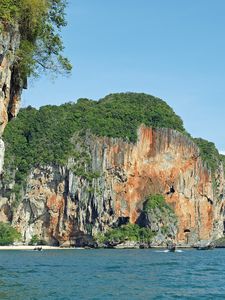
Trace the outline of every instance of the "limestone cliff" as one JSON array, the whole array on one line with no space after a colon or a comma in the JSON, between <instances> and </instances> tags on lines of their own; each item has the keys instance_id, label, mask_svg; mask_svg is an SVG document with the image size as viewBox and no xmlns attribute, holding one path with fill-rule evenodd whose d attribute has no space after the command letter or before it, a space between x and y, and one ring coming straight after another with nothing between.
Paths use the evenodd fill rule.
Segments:
<instances>
[{"instance_id":1,"label":"limestone cliff","mask_svg":"<svg viewBox=\"0 0 225 300\"><path fill-rule=\"evenodd\" d=\"M224 175L224 171L222 165L217 171L214 177L201 160L198 147L194 144L190 138L170 129L154 129L141 126L138 131L138 139L135 144L126 142L121 139L102 137L98 137L88 134L82 139L75 136L73 141L76 157L71 157L65 166L50 165L37 167L32 170L27 178L25 187L17 205L15 206L15 194L13 190L15 182L3 183L1 189L0 220L9 220L22 232L24 240L27 242L35 235L51 244L64 244L79 245L80 239L86 234L94 235L128 219L132 224L139 221L146 198L151 194L163 194L177 216L177 228L170 229L170 236L181 245L192 245L200 240L207 240L217 238L223 235ZM154 221L152 217L152 228L165 228L172 219L163 219L162 215ZM167 237L154 241L159 244L165 244Z\"/></svg>"},{"instance_id":2,"label":"limestone cliff","mask_svg":"<svg viewBox=\"0 0 225 300\"><path fill-rule=\"evenodd\" d=\"M21 80L19 72L16 63L16 51L18 50L20 43L20 35L19 30L17 26L4 25L0 23L1 26L0 31L0 138L9 120L16 116L19 110L21 93L23 86L23 81ZM2 168L4 157L4 145L2 140L0 140L0 173L2 172Z\"/></svg>"}]
</instances>

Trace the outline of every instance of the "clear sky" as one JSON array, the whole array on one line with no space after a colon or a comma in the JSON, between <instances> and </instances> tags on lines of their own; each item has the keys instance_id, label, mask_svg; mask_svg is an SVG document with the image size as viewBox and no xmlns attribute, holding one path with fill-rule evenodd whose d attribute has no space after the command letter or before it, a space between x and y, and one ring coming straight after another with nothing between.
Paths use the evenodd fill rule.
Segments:
<instances>
[{"instance_id":1,"label":"clear sky","mask_svg":"<svg viewBox=\"0 0 225 300\"><path fill-rule=\"evenodd\" d=\"M225 140L224 136L225 118L225 0L69 0L68 15L68 26L62 33L66 49L65 53L73 63L73 72L69 78L59 78L53 82L50 77L42 77L37 81L30 81L28 90L23 93L22 102L23 106L31 105L37 107L47 104L59 104L70 101L75 101L80 97L99 99L112 92L123 92L130 91L147 93L164 99L184 121L185 128L195 137L201 137L214 142L220 151L225 151Z\"/></svg>"}]
</instances>

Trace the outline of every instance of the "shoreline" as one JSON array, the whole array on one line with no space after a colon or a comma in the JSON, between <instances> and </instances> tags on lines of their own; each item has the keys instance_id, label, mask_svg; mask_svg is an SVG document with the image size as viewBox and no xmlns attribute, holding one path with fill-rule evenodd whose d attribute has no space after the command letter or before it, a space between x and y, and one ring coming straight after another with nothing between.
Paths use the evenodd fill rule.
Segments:
<instances>
[{"instance_id":1,"label":"shoreline","mask_svg":"<svg viewBox=\"0 0 225 300\"><path fill-rule=\"evenodd\" d=\"M37 247L42 249L40 250L88 250L107 249L121 250L132 249L142 249L140 250L147 249L162 249L166 251L167 247L159 246L154 245L154 246L147 248L141 248L133 246L123 245L118 246L120 247L87 247L89 246L83 247L64 247L60 246L40 245L36 245L38 246L32 245L10 245L6 246L0 246L0 251L3 250L23 250L38 251ZM176 248L177 250L181 249L195 249L198 247L187 245L177 245ZM225 248L225 245L216 245L215 248Z\"/></svg>"},{"instance_id":2,"label":"shoreline","mask_svg":"<svg viewBox=\"0 0 225 300\"><path fill-rule=\"evenodd\" d=\"M53 246L43 245L38 246L24 245L18 245L20 246L14 245L10 245L12 246L0 246L0 251L3 250L33 250L37 251L34 249L39 247L43 249L41 250L72 250L70 249L79 250L83 249L85 248L75 247L70 247L66 248L57 246Z\"/></svg>"},{"instance_id":3,"label":"shoreline","mask_svg":"<svg viewBox=\"0 0 225 300\"><path fill-rule=\"evenodd\" d=\"M139 249L141 248L131 247L125 247L127 246L115 248L114 247L110 248L99 247L95 248L83 247L62 247L58 246L40 245L36 246L28 245L12 245L8 246L0 246L0 251L3 250L29 250L36 251L35 247L36 248L41 246L42 250L86 250L105 249L122 250L122 249L126 250L127 249ZM143 248L146 249L167 249L166 247L158 246L154 246L149 248ZM178 246L177 249L194 249L194 247L186 246Z\"/></svg>"}]
</instances>

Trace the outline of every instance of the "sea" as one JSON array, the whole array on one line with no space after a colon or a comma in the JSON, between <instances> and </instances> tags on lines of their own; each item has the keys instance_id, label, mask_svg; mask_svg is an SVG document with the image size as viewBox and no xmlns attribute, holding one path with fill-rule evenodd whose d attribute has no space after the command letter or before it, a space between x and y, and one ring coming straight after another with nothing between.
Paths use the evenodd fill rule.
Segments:
<instances>
[{"instance_id":1,"label":"sea","mask_svg":"<svg viewBox=\"0 0 225 300\"><path fill-rule=\"evenodd\" d=\"M180 250L174 253L166 252L165 250L147 249L120 250L116 249L80 250L75 249L71 250L46 250L41 252L37 251L22 250L0 251L0 299L20 300L61 299L59 300L80 299L104 300L111 299L207 299L225 299L225 249L217 249L205 251L198 251L194 249Z\"/></svg>"}]
</instances>

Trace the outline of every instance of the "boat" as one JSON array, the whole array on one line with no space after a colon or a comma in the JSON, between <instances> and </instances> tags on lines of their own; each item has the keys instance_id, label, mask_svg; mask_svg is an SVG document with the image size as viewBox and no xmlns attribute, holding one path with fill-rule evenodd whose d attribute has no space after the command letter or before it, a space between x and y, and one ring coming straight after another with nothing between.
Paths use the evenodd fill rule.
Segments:
<instances>
[{"instance_id":1,"label":"boat","mask_svg":"<svg viewBox=\"0 0 225 300\"><path fill-rule=\"evenodd\" d=\"M169 250L169 252L175 252L176 250L176 244L174 243L170 243L168 244L167 245L167 250Z\"/></svg>"},{"instance_id":2,"label":"boat","mask_svg":"<svg viewBox=\"0 0 225 300\"><path fill-rule=\"evenodd\" d=\"M43 250L42 247L36 247L32 250L37 251L42 251Z\"/></svg>"},{"instance_id":3,"label":"boat","mask_svg":"<svg viewBox=\"0 0 225 300\"><path fill-rule=\"evenodd\" d=\"M215 244L211 242L212 243L202 244L199 245L195 248L198 250L211 250L215 248Z\"/></svg>"},{"instance_id":4,"label":"boat","mask_svg":"<svg viewBox=\"0 0 225 300\"><path fill-rule=\"evenodd\" d=\"M211 250L215 248L215 246L210 244L209 245L203 246L199 246L195 249L200 250Z\"/></svg>"}]
</instances>

